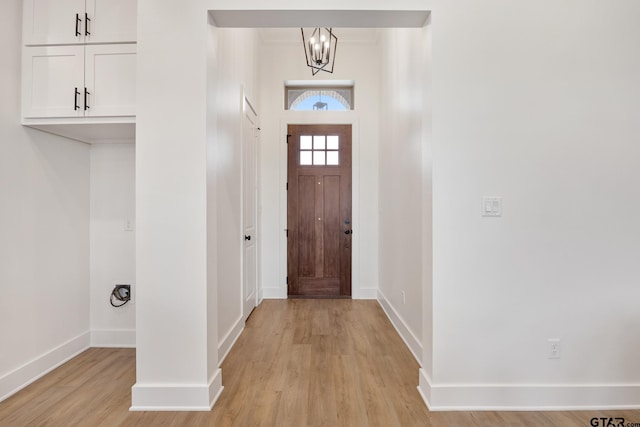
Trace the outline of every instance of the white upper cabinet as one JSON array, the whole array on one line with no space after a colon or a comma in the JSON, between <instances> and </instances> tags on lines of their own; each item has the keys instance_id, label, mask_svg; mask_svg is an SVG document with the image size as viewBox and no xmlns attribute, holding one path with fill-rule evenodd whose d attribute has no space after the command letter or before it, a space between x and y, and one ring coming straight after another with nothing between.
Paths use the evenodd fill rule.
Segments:
<instances>
[{"instance_id":1,"label":"white upper cabinet","mask_svg":"<svg viewBox=\"0 0 640 427\"><path fill-rule=\"evenodd\" d=\"M135 116L136 88L136 45L130 44L122 44L120 45L86 45L85 50L85 83L88 93L86 116L94 117L99 116Z\"/></svg>"},{"instance_id":2,"label":"white upper cabinet","mask_svg":"<svg viewBox=\"0 0 640 427\"><path fill-rule=\"evenodd\" d=\"M90 20L88 24L84 24L86 29L88 26L88 33L85 37L85 43L109 43L136 42L137 38L137 4L136 0L86 0L86 13Z\"/></svg>"},{"instance_id":3,"label":"white upper cabinet","mask_svg":"<svg viewBox=\"0 0 640 427\"><path fill-rule=\"evenodd\" d=\"M84 20L85 0L25 0L23 5L24 7L24 19L23 40L24 44L66 44L83 42L79 37L82 31L80 19Z\"/></svg>"},{"instance_id":4,"label":"white upper cabinet","mask_svg":"<svg viewBox=\"0 0 640 427\"><path fill-rule=\"evenodd\" d=\"M22 124L76 140L92 143L96 142L133 141L135 137L137 8L137 0L23 0L22 95Z\"/></svg>"},{"instance_id":5,"label":"white upper cabinet","mask_svg":"<svg viewBox=\"0 0 640 427\"><path fill-rule=\"evenodd\" d=\"M136 41L136 25L137 7L136 0L24 0L24 20L23 41L26 46L41 45L99 43L120 43Z\"/></svg>"},{"instance_id":6,"label":"white upper cabinet","mask_svg":"<svg viewBox=\"0 0 640 427\"><path fill-rule=\"evenodd\" d=\"M114 44L113 45L41 46L26 48L23 58L23 117L29 119L92 117L122 117L135 115L136 82L136 44Z\"/></svg>"},{"instance_id":7,"label":"white upper cabinet","mask_svg":"<svg viewBox=\"0 0 640 427\"><path fill-rule=\"evenodd\" d=\"M29 48L29 55L23 56L23 117L80 117L85 116L82 103L84 94L84 46L48 46Z\"/></svg>"}]
</instances>

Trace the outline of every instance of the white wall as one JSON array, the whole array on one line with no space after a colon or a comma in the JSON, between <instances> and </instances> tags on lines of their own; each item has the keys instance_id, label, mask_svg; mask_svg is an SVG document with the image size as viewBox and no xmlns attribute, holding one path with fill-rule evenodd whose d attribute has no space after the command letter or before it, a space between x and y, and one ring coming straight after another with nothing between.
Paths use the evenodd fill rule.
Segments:
<instances>
[{"instance_id":1,"label":"white wall","mask_svg":"<svg viewBox=\"0 0 640 427\"><path fill-rule=\"evenodd\" d=\"M211 316L211 293L216 292L215 285L209 282L208 227L216 226L208 222L207 207L208 151L207 82L209 37L206 11L200 1L176 2L165 0L139 0L138 5L138 19L136 159L136 383L132 390L132 409L209 409L222 389L220 370L210 368L217 363L217 354L210 354L211 340L217 342L217 320Z\"/></svg>"},{"instance_id":2,"label":"white wall","mask_svg":"<svg viewBox=\"0 0 640 427\"><path fill-rule=\"evenodd\" d=\"M242 236L240 210L240 152L241 86L251 95L255 85L253 55L238 54L252 44L253 31L219 30L208 25L207 9L199 2L138 1L138 105L136 151L136 321L137 381L132 390L133 409L207 410L214 403L222 389L219 361L225 344L233 341L240 316L242 288L240 262ZM172 22L172 31L158 32L158 22Z\"/></svg>"},{"instance_id":3,"label":"white wall","mask_svg":"<svg viewBox=\"0 0 640 427\"><path fill-rule=\"evenodd\" d=\"M218 117L215 107L218 95L218 55L219 45L217 37L218 30L208 17L206 51L206 60L208 65L206 74L206 94L207 98L206 125L206 180L207 184L206 193L207 238L206 247L207 277L207 307L206 311L207 335L207 378L213 378L219 370L218 308L218 282L217 278L218 262L217 197L217 160L216 149Z\"/></svg>"},{"instance_id":4,"label":"white wall","mask_svg":"<svg viewBox=\"0 0 640 427\"><path fill-rule=\"evenodd\" d=\"M432 7L433 57L433 378L423 373L420 387L435 408L632 406L638 403L638 335L640 327L637 314L640 230L638 223L640 104L640 58L634 42L640 38L635 20L640 6L635 0L611 0L604 5L568 0L561 2L546 0L508 3L496 0L425 1L394 1L393 8ZM185 402L187 384L202 387L207 349L205 343L218 329L207 324L206 245L206 166L207 60L204 10L221 6L266 8L263 3L213 0L182 2L177 6L165 1L140 1L139 55L138 180L138 332L145 337L138 365L139 391L148 386L147 402ZM504 196L504 217L481 219L479 207L482 195ZM328 9L391 7L387 1L342 1L324 3ZM562 359L547 360L547 338L562 338ZM165 297L163 292L178 282L185 291L178 302ZM405 314L410 325L430 314L420 306ZM268 8L296 8L295 1L270 1ZM161 383L176 385L164 394L152 394L154 385ZM426 178L412 168L402 173L413 182ZM171 22L170 30L160 31L158 23ZM274 182L271 169L262 176L267 182ZM412 280L426 270L410 272ZM134 387L134 402L141 396ZM421 204L429 197L423 190Z\"/></svg>"},{"instance_id":5,"label":"white wall","mask_svg":"<svg viewBox=\"0 0 640 427\"><path fill-rule=\"evenodd\" d=\"M90 283L91 345L95 347L105 346L130 347L135 346L135 299L120 308L111 307L109 298L115 284L130 284L135 295L135 146L131 144L96 144L91 146L90 154ZM126 230L126 222L130 222L131 228Z\"/></svg>"},{"instance_id":6,"label":"white wall","mask_svg":"<svg viewBox=\"0 0 640 427\"><path fill-rule=\"evenodd\" d=\"M381 44L382 52L380 64L382 71L381 98L386 101L381 103L380 140L380 257L379 261L380 281L379 298L383 306L418 360L423 357L423 275L428 276L430 271L423 271L423 253L430 242L423 242L423 218L431 209L430 203L423 207L423 192L430 188L429 183L423 183L423 155L425 135L423 128L423 94L424 90L423 47L425 43L424 29L391 29L384 31Z\"/></svg>"},{"instance_id":7,"label":"white wall","mask_svg":"<svg viewBox=\"0 0 640 427\"><path fill-rule=\"evenodd\" d=\"M632 0L613 0L603 4L573 0L512 2L467 0L455 2L433 2L433 58L434 338L432 403L433 407L522 407L639 406L640 378L640 317L638 313L640 270L640 192L640 51L637 47L640 31L635 18L640 12L640 3ZM502 218L480 217L481 196L503 196ZM549 359L547 338L561 338L561 359Z\"/></svg>"},{"instance_id":8,"label":"white wall","mask_svg":"<svg viewBox=\"0 0 640 427\"><path fill-rule=\"evenodd\" d=\"M89 345L89 146L20 126L20 99L22 2L18 0L3 1L0 17L0 49L3 58L0 72L0 197L0 343L0 400Z\"/></svg>"},{"instance_id":9,"label":"white wall","mask_svg":"<svg viewBox=\"0 0 640 427\"><path fill-rule=\"evenodd\" d=\"M246 95L257 109L257 79L259 63L257 59L257 36L255 30L243 29L221 28L215 30L217 41L216 70L217 80L216 85L217 91L214 112L217 121L214 146L217 202L211 209L215 209L217 220L217 236L216 240L218 257L217 268L218 291L217 302L218 332L219 341L218 350L220 359L226 354L244 326L242 307L243 294L242 277L242 246L243 242L242 205L242 151L241 130L243 115L242 95Z\"/></svg>"},{"instance_id":10,"label":"white wall","mask_svg":"<svg viewBox=\"0 0 640 427\"><path fill-rule=\"evenodd\" d=\"M422 349L421 374L430 380L433 372L433 335L434 331L433 314L433 295L434 291L433 276L433 145L433 118L432 73L433 69L432 46L433 39L431 17L429 17L422 31L422 46L421 50L422 58L421 66L423 79L422 84L422 170L422 301Z\"/></svg>"},{"instance_id":11,"label":"white wall","mask_svg":"<svg viewBox=\"0 0 640 427\"><path fill-rule=\"evenodd\" d=\"M378 53L376 40L352 40L340 39L334 74L320 73L314 77L306 65L298 28L287 29L293 35L286 41L264 41L260 49L262 67L260 74L261 101L260 106L261 124L260 165L261 221L262 284L265 298L286 298L287 290L285 282L286 272L286 193L285 188L287 172L286 143L287 124L332 123L351 123L353 127L352 149L353 153L353 258L353 273L352 294L354 298L375 298L378 281L377 269L378 249L377 229L378 225L378 159L379 79L377 63L370 67L364 66ZM300 112L284 110L284 83L288 80L355 80L355 110L346 112Z\"/></svg>"},{"instance_id":12,"label":"white wall","mask_svg":"<svg viewBox=\"0 0 640 427\"><path fill-rule=\"evenodd\" d=\"M639 249L636 188L640 177L637 145L640 84L637 79L640 58L630 42L638 36L631 18L639 6L622 0L608 5L605 10L564 6L549 2L512 6L490 1L453 6L433 1L433 86L429 69L416 73L421 61L428 66L432 55L428 49L422 60L416 54L431 41L431 25L410 37L411 30L391 30L383 40L387 53L383 76L383 100L392 92L394 101L382 106L381 158L380 299L410 347L422 348L421 389L433 409L462 408L519 408L637 406L638 380L637 337L640 324L634 314L640 292L635 286L640 270L632 260ZM505 215L497 219L480 218L480 199L483 195L504 197ZM561 338L562 359L548 360L548 338ZM433 186L433 282L430 267L429 200ZM398 294L407 285L414 296L422 292L422 304L413 304L413 295L403 305ZM615 220L610 210L593 209L593 201L602 199L604 206L615 206ZM413 241L408 230L393 228L402 217L416 235ZM420 91L425 94L425 105L416 109ZM594 49L603 55L602 61L593 61ZM415 210L422 200L423 212Z\"/></svg>"}]
</instances>

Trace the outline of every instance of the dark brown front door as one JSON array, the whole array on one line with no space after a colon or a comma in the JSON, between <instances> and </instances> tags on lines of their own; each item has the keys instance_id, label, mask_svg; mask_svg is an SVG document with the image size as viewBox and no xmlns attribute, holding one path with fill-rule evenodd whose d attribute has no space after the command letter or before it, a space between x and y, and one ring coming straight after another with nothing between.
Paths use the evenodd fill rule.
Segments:
<instances>
[{"instance_id":1,"label":"dark brown front door","mask_svg":"<svg viewBox=\"0 0 640 427\"><path fill-rule=\"evenodd\" d=\"M292 297L351 297L351 235L352 231L351 200L351 125L288 125L288 232L287 247L288 295Z\"/></svg>"}]
</instances>

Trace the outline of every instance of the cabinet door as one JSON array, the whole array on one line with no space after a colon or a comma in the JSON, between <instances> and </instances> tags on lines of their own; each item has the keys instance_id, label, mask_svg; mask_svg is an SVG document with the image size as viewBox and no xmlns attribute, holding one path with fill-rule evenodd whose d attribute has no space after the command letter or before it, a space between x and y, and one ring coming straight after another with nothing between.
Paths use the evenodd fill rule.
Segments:
<instances>
[{"instance_id":1,"label":"cabinet door","mask_svg":"<svg viewBox=\"0 0 640 427\"><path fill-rule=\"evenodd\" d=\"M118 45L86 45L85 50L85 80L88 92L89 90L87 116L134 116L136 100L136 44L120 44Z\"/></svg>"},{"instance_id":2,"label":"cabinet door","mask_svg":"<svg viewBox=\"0 0 640 427\"><path fill-rule=\"evenodd\" d=\"M89 19L85 43L92 43L136 42L137 38L137 19L137 0L86 0L86 12Z\"/></svg>"},{"instance_id":3,"label":"cabinet door","mask_svg":"<svg viewBox=\"0 0 640 427\"><path fill-rule=\"evenodd\" d=\"M51 47L32 47L24 48L23 59L23 116L29 118L62 117L80 117L84 115L83 97L84 93L84 46L53 46Z\"/></svg>"},{"instance_id":4,"label":"cabinet door","mask_svg":"<svg viewBox=\"0 0 640 427\"><path fill-rule=\"evenodd\" d=\"M65 44L82 43L84 40L85 0L24 0L23 19L23 40L25 45ZM80 20L76 23L76 16Z\"/></svg>"}]
</instances>

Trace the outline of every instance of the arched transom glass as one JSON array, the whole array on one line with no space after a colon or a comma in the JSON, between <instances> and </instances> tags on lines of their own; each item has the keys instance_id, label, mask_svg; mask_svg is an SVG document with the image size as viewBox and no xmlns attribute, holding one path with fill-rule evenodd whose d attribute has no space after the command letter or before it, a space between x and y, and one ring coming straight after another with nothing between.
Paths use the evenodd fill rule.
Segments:
<instances>
[{"instance_id":1,"label":"arched transom glass","mask_svg":"<svg viewBox=\"0 0 640 427\"><path fill-rule=\"evenodd\" d=\"M319 111L341 111L353 109L353 87L332 87L314 88L286 87L286 102L285 106L287 110L306 111L316 110Z\"/></svg>"}]
</instances>

